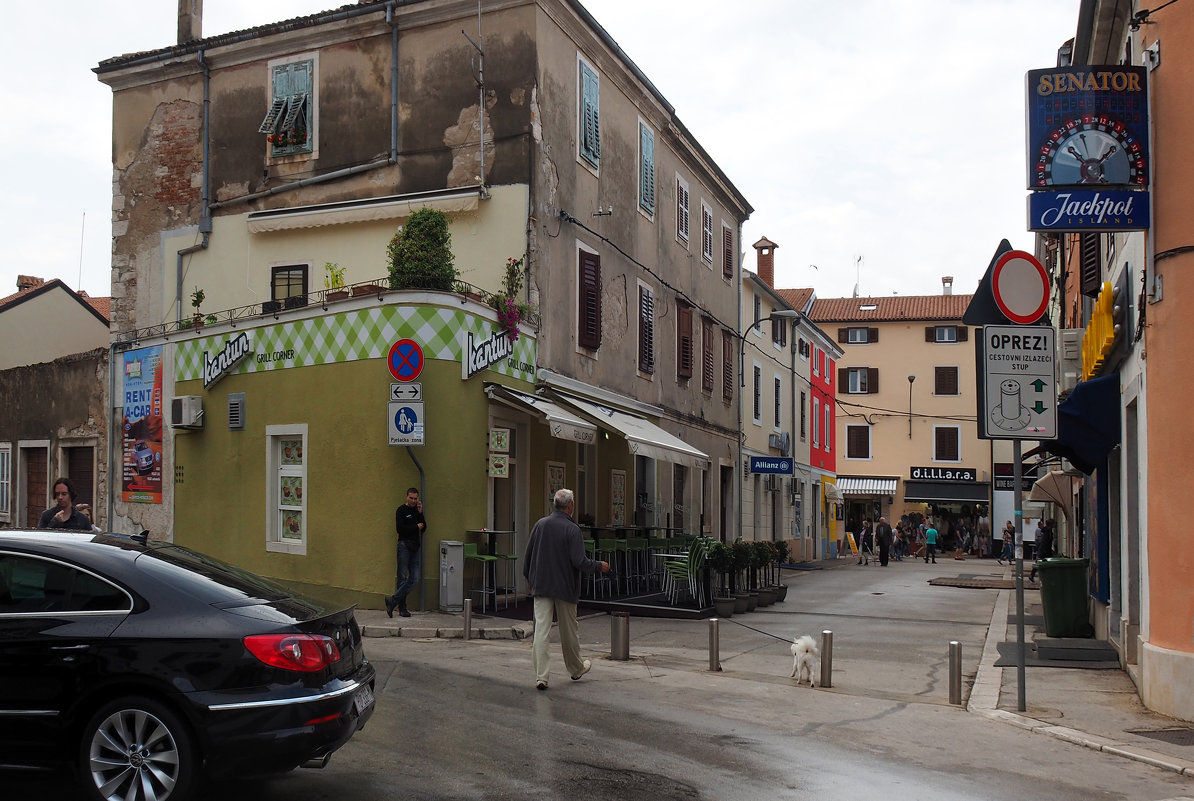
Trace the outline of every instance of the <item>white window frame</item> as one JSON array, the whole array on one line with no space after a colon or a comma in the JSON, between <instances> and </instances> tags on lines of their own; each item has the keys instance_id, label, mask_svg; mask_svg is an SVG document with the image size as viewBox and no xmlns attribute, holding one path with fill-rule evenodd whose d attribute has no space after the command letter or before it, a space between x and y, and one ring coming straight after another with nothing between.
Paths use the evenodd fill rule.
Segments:
<instances>
[{"instance_id":1,"label":"white window frame","mask_svg":"<svg viewBox=\"0 0 1194 801\"><path fill-rule=\"evenodd\" d=\"M691 201L688 183L677 173L676 178L676 238L687 248L690 242L690 217Z\"/></svg>"},{"instance_id":2,"label":"white window frame","mask_svg":"<svg viewBox=\"0 0 1194 801\"><path fill-rule=\"evenodd\" d=\"M815 394L812 399L812 448L820 448L820 400Z\"/></svg>"},{"instance_id":3,"label":"white window frame","mask_svg":"<svg viewBox=\"0 0 1194 801\"><path fill-rule=\"evenodd\" d=\"M869 344L869 332L867 328L863 327L849 327L846 329L847 335L847 344ZM861 335L861 339L857 338Z\"/></svg>"},{"instance_id":4,"label":"white window frame","mask_svg":"<svg viewBox=\"0 0 1194 801\"><path fill-rule=\"evenodd\" d=\"M834 429L832 417L832 406L827 403L823 405L824 423L824 435L822 443L825 453L830 452L832 447L832 438Z\"/></svg>"},{"instance_id":5,"label":"white window frame","mask_svg":"<svg viewBox=\"0 0 1194 801\"><path fill-rule=\"evenodd\" d=\"M711 206L702 199L701 204L702 219L701 223L702 231L702 249L701 253L702 261L711 269L713 265L714 248L713 247L713 211Z\"/></svg>"},{"instance_id":6,"label":"white window frame","mask_svg":"<svg viewBox=\"0 0 1194 801\"><path fill-rule=\"evenodd\" d=\"M12 521L12 443L3 441L0 445L0 521L8 522Z\"/></svg>"},{"instance_id":7,"label":"white window frame","mask_svg":"<svg viewBox=\"0 0 1194 801\"><path fill-rule=\"evenodd\" d=\"M267 83L269 98L273 97L274 68L307 61L311 61L311 85L308 97L308 113L310 150L298 152L275 155L273 146L267 145L267 163L272 164L285 163L317 159L319 155L319 51L310 52L274 59L267 62Z\"/></svg>"},{"instance_id":8,"label":"white window frame","mask_svg":"<svg viewBox=\"0 0 1194 801\"><path fill-rule=\"evenodd\" d=\"M266 510L266 551L271 552L286 553L294 555L307 555L307 544L309 491L308 470L310 451L307 423L286 425L271 425L266 427L266 458L267 472L265 506ZM283 465L282 441L300 439L302 451L301 463L297 465ZM297 479L302 495L299 504L283 506L280 502L282 495L283 479ZM300 527L297 538L282 537L284 510L298 512Z\"/></svg>"},{"instance_id":9,"label":"white window frame","mask_svg":"<svg viewBox=\"0 0 1194 801\"><path fill-rule=\"evenodd\" d=\"M959 463L962 461L962 448L961 427L948 425L933 425L933 438L932 442L934 462ZM945 429L954 430L957 435L957 458L953 459L945 459L940 457L937 448L937 440L936 435L938 431Z\"/></svg>"},{"instance_id":10,"label":"white window frame","mask_svg":"<svg viewBox=\"0 0 1194 801\"><path fill-rule=\"evenodd\" d=\"M873 456L873 438L870 425L847 424L845 427L845 445L839 456L849 461L870 461ZM853 457L849 455L850 445L850 430L853 428L864 428L867 432L867 456Z\"/></svg>"},{"instance_id":11,"label":"white window frame","mask_svg":"<svg viewBox=\"0 0 1194 801\"><path fill-rule=\"evenodd\" d=\"M811 345L810 349L813 357L811 370L813 376L820 376L820 349L813 345Z\"/></svg>"},{"instance_id":12,"label":"white window frame","mask_svg":"<svg viewBox=\"0 0 1194 801\"><path fill-rule=\"evenodd\" d=\"M869 394L868 389L866 385L869 372L869 368L863 367L852 367L846 369L846 387L843 388L846 394Z\"/></svg>"},{"instance_id":13,"label":"white window frame","mask_svg":"<svg viewBox=\"0 0 1194 801\"><path fill-rule=\"evenodd\" d=\"M934 343L954 344L958 342L957 333L957 326L951 325L939 325L934 327Z\"/></svg>"}]
</instances>

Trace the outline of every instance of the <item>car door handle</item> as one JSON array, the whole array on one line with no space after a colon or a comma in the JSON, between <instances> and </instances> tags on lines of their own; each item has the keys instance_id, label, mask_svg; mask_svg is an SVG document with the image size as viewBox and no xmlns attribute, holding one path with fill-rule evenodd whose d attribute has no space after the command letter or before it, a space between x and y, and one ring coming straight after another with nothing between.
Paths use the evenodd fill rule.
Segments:
<instances>
[{"instance_id":1,"label":"car door handle","mask_svg":"<svg viewBox=\"0 0 1194 801\"><path fill-rule=\"evenodd\" d=\"M77 644L79 645L63 646L55 646L51 647L51 650L57 652L76 651L87 650L90 646L86 644Z\"/></svg>"}]
</instances>

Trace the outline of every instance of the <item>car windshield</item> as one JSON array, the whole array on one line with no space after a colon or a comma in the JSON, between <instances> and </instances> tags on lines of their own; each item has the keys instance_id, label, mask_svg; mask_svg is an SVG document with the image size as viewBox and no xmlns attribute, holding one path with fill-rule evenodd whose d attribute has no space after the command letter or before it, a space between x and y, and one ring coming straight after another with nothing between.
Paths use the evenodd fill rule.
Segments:
<instances>
[{"instance_id":1,"label":"car windshield","mask_svg":"<svg viewBox=\"0 0 1194 801\"><path fill-rule=\"evenodd\" d=\"M169 573L168 580L175 585L185 585L190 592L209 603L222 604L251 598L272 601L290 597L294 594L284 587L255 574L211 557L172 544L152 543L137 561L147 560L142 566L154 572L164 571Z\"/></svg>"}]
</instances>

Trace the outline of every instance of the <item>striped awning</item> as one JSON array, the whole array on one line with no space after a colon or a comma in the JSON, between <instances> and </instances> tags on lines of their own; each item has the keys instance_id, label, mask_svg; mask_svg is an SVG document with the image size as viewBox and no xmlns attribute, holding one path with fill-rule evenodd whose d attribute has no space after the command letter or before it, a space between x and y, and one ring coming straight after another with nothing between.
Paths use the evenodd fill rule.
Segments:
<instances>
[{"instance_id":1,"label":"striped awning","mask_svg":"<svg viewBox=\"0 0 1194 801\"><path fill-rule=\"evenodd\" d=\"M838 475L836 485L843 495L867 496L878 495L894 495L898 479L894 477L886 477L844 476Z\"/></svg>"}]
</instances>

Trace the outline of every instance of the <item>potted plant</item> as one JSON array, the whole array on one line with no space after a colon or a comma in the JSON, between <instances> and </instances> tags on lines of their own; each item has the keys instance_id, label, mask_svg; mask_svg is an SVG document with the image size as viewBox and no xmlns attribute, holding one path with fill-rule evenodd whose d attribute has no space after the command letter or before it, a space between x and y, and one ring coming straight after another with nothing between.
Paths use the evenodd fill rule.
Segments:
<instances>
[{"instance_id":1,"label":"potted plant","mask_svg":"<svg viewBox=\"0 0 1194 801\"><path fill-rule=\"evenodd\" d=\"M203 289L196 287L191 294L190 299L191 305L193 309L192 320L192 325L187 327L199 328L203 325L204 318L200 310L201 305L205 299L205 293Z\"/></svg>"},{"instance_id":2,"label":"potted plant","mask_svg":"<svg viewBox=\"0 0 1194 801\"><path fill-rule=\"evenodd\" d=\"M774 550L770 541L755 541L753 545L753 566L756 576L754 587L759 594L759 606L768 606L775 601L775 592L769 585L769 578L770 566L774 560Z\"/></svg>"},{"instance_id":3,"label":"potted plant","mask_svg":"<svg viewBox=\"0 0 1194 801\"><path fill-rule=\"evenodd\" d=\"M396 232L387 247L387 257L389 268L389 287L395 289L427 289L451 291L458 278L451 249L451 235L447 216L438 210L423 208L410 215L403 226Z\"/></svg>"},{"instance_id":4,"label":"potted plant","mask_svg":"<svg viewBox=\"0 0 1194 801\"><path fill-rule=\"evenodd\" d=\"M708 548L707 563L717 576L717 589L713 598L713 603L718 617L728 617L733 613L736 601L730 590L730 575L733 569L734 560L731 548L727 545L719 541L712 541Z\"/></svg>"},{"instance_id":5,"label":"potted plant","mask_svg":"<svg viewBox=\"0 0 1194 801\"><path fill-rule=\"evenodd\" d=\"M781 566L787 563L790 557L790 551L786 541L781 540L773 544L776 555L776 576L775 580L776 596L776 600L780 602L784 601L786 597L788 586L782 582Z\"/></svg>"},{"instance_id":6,"label":"potted plant","mask_svg":"<svg viewBox=\"0 0 1194 801\"><path fill-rule=\"evenodd\" d=\"M497 311L499 328L506 333L511 343L519 339L519 323L531 313L531 307L518 301L523 285L523 271L525 256L516 259L508 257L504 270L501 293L487 296L488 303Z\"/></svg>"},{"instance_id":7,"label":"potted plant","mask_svg":"<svg viewBox=\"0 0 1194 801\"><path fill-rule=\"evenodd\" d=\"M731 590L737 601L735 608L735 613L743 613L752 608L750 604L751 597L744 578L750 567L752 550L750 544L745 542L739 537L730 548L734 558L733 569L731 576ZM757 595L754 600L757 605Z\"/></svg>"},{"instance_id":8,"label":"potted plant","mask_svg":"<svg viewBox=\"0 0 1194 801\"><path fill-rule=\"evenodd\" d=\"M330 301L342 300L348 297L349 293L345 286L345 269L334 262L329 261L324 264L325 274L324 280L325 288L325 300Z\"/></svg>"}]
</instances>

